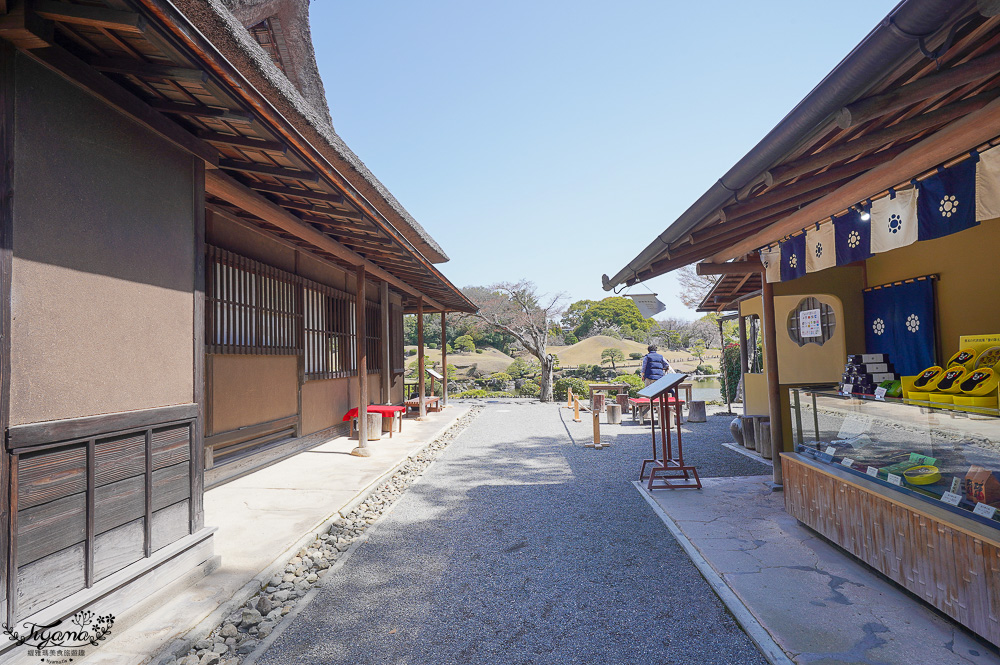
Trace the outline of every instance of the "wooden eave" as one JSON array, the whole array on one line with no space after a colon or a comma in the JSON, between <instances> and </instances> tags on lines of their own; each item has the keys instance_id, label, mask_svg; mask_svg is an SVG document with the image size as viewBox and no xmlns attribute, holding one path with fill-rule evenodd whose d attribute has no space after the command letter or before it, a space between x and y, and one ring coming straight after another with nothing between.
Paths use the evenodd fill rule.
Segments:
<instances>
[{"instance_id":1,"label":"wooden eave","mask_svg":"<svg viewBox=\"0 0 1000 665\"><path fill-rule=\"evenodd\" d=\"M783 238L789 232L779 224L796 212L818 202L875 169L895 165L906 167L915 147L980 110L994 109L1000 96L1000 16L986 18L970 12L970 18L956 34L951 46L935 63L918 52L845 108L860 111L854 118L845 111L801 143L798 149L771 167L754 185L735 193L731 203L699 223L691 233L665 247L663 252L637 271L626 283L633 284L701 260L723 261ZM799 228L847 210L845 204L832 207L812 206L815 214ZM956 147L950 158L985 145L977 141ZM931 78L963 65L972 65L949 76L955 80ZM919 176L925 170L917 169L894 184ZM930 94L906 86L923 81L919 87L935 90ZM847 205L883 193L874 190ZM879 111L878 106L894 109L886 114ZM934 85L934 80L944 81L949 85ZM715 303L702 303L712 311ZM1000 124L994 128L1000 137Z\"/></svg>"},{"instance_id":2,"label":"wooden eave","mask_svg":"<svg viewBox=\"0 0 1000 665\"><path fill-rule=\"evenodd\" d=\"M751 273L722 275L706 295L695 311L702 312L714 312L719 313L738 309L738 304L740 300L760 291L762 287L761 272L749 272Z\"/></svg>"},{"instance_id":3,"label":"wooden eave","mask_svg":"<svg viewBox=\"0 0 1000 665\"><path fill-rule=\"evenodd\" d=\"M85 3L23 0L0 3L0 39L6 39L27 55L110 104L184 150L204 161L208 169L218 169L343 247L354 260L333 256L328 250L298 238L297 243L347 270L366 260L412 288L402 292L410 300L421 294L432 310L472 312L476 307L311 145L267 101L164 0L145 0L140 9L122 0L100 0ZM239 201L221 200L208 191L211 203L229 207L233 213L288 241L290 234L270 221L239 209Z\"/></svg>"}]
</instances>

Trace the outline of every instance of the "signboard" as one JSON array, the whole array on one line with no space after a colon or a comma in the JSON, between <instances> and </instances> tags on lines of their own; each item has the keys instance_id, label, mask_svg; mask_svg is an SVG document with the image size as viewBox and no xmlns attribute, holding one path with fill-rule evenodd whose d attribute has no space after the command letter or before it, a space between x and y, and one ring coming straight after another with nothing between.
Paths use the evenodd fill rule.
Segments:
<instances>
[{"instance_id":1,"label":"signboard","mask_svg":"<svg viewBox=\"0 0 1000 665\"><path fill-rule=\"evenodd\" d=\"M650 318L666 309L665 304L658 300L655 294L639 294L637 295L627 295L633 300L643 317Z\"/></svg>"},{"instance_id":2,"label":"signboard","mask_svg":"<svg viewBox=\"0 0 1000 665\"><path fill-rule=\"evenodd\" d=\"M799 336L803 338L818 337L822 337L821 320L821 309L802 310L799 314Z\"/></svg>"},{"instance_id":3,"label":"signboard","mask_svg":"<svg viewBox=\"0 0 1000 665\"><path fill-rule=\"evenodd\" d=\"M434 378L438 380L443 380L444 378L442 374L433 369L427 368L426 370L427 374Z\"/></svg>"}]
</instances>

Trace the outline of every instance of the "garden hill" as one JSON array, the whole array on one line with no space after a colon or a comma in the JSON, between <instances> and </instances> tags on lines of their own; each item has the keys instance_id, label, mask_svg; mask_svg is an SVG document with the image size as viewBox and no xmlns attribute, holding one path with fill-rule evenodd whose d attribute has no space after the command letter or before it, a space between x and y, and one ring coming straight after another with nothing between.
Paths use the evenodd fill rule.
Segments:
<instances>
[{"instance_id":1,"label":"garden hill","mask_svg":"<svg viewBox=\"0 0 1000 665\"><path fill-rule=\"evenodd\" d=\"M505 371L514 360L514 358L505 354L500 351L490 347L482 347L482 353L456 352L448 352L448 365L454 365L460 375L467 376L470 368L475 364L478 375L486 375ZM440 366L441 360L441 350L425 348L425 357L436 366ZM405 346L406 351L414 350L414 355L407 355L405 359L408 364L416 361L416 346Z\"/></svg>"},{"instance_id":2,"label":"garden hill","mask_svg":"<svg viewBox=\"0 0 1000 665\"><path fill-rule=\"evenodd\" d=\"M629 359L629 353L638 353L645 355L647 351L647 345L631 340L624 340L602 335L597 335L583 340L571 346L549 346L548 351L558 357L561 367L577 367L581 364L601 365L601 352L608 348L619 348L627 360L616 362L616 367L633 371L638 368L641 361ZM699 362L688 351L667 351L661 349L661 353L676 370L684 372L693 372ZM704 355L704 363L718 367L720 351L716 349L707 349ZM610 363L604 366L610 369Z\"/></svg>"}]
</instances>

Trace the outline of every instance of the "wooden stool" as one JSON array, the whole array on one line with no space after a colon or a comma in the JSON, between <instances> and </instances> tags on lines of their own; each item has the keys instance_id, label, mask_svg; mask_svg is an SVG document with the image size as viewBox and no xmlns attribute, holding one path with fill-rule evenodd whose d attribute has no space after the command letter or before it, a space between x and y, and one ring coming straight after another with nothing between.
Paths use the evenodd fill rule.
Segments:
<instances>
[{"instance_id":1,"label":"wooden stool","mask_svg":"<svg viewBox=\"0 0 1000 665\"><path fill-rule=\"evenodd\" d=\"M608 424L620 424L622 419L622 408L620 404L616 403L610 403L605 406Z\"/></svg>"},{"instance_id":2,"label":"wooden stool","mask_svg":"<svg viewBox=\"0 0 1000 665\"><path fill-rule=\"evenodd\" d=\"M693 401L688 403L688 409L687 422L692 423L703 423L707 421L706 412L706 406L704 401Z\"/></svg>"}]
</instances>

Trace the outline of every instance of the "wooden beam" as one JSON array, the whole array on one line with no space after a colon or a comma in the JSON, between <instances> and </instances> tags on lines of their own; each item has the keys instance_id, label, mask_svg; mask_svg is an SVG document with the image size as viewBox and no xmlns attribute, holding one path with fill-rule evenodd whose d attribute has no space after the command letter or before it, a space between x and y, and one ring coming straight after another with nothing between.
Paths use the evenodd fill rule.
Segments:
<instances>
[{"instance_id":1,"label":"wooden beam","mask_svg":"<svg viewBox=\"0 0 1000 665\"><path fill-rule=\"evenodd\" d=\"M386 404L391 404L392 364L392 351L390 345L390 310L391 306L389 294L389 286L387 282L381 280L379 289L380 317L379 321L381 342L380 346L381 358L381 403ZM398 340L401 345L402 340Z\"/></svg>"},{"instance_id":2,"label":"wooden beam","mask_svg":"<svg viewBox=\"0 0 1000 665\"><path fill-rule=\"evenodd\" d=\"M211 143L274 153L284 154L287 152L287 148L283 143L250 137L224 134L211 131L201 130L195 133L202 140Z\"/></svg>"},{"instance_id":3,"label":"wooden beam","mask_svg":"<svg viewBox=\"0 0 1000 665\"><path fill-rule=\"evenodd\" d=\"M223 108L153 99L146 102L153 108L163 113L196 117L212 118L218 120L248 124L254 121L253 116Z\"/></svg>"},{"instance_id":4,"label":"wooden beam","mask_svg":"<svg viewBox=\"0 0 1000 665\"><path fill-rule=\"evenodd\" d=\"M987 143L996 137L996 129L1000 124L1000 100L994 100L985 107L958 120L921 141L891 161L856 178L837 190L795 212L744 240L716 253L711 260L717 263L751 252L770 242L815 223L864 200L930 170L962 153Z\"/></svg>"},{"instance_id":5,"label":"wooden beam","mask_svg":"<svg viewBox=\"0 0 1000 665\"><path fill-rule=\"evenodd\" d=\"M61 47L52 46L47 48L27 51L26 54L75 85L83 89L179 148L199 158L212 167L218 164L218 150L200 140L175 123L154 110L145 102Z\"/></svg>"},{"instance_id":6,"label":"wooden beam","mask_svg":"<svg viewBox=\"0 0 1000 665\"><path fill-rule=\"evenodd\" d=\"M916 81L882 93L868 97L848 105L841 110L836 118L840 128L846 129L930 98L936 95L953 91L964 85L991 77L1000 72L1000 51L929 75Z\"/></svg>"},{"instance_id":7,"label":"wooden beam","mask_svg":"<svg viewBox=\"0 0 1000 665\"><path fill-rule=\"evenodd\" d=\"M424 358L425 357L424 348L424 323L423 319L424 311L424 301L422 297L418 297L417 306L418 361L417 365L418 381L418 419L422 420L426 418L425 383Z\"/></svg>"},{"instance_id":8,"label":"wooden beam","mask_svg":"<svg viewBox=\"0 0 1000 665\"><path fill-rule=\"evenodd\" d=\"M993 90L976 96L906 120L820 152L774 168L771 172L774 182L779 183L832 164L858 155L944 124L978 111L991 102L1000 94L1000 90Z\"/></svg>"},{"instance_id":9,"label":"wooden beam","mask_svg":"<svg viewBox=\"0 0 1000 665\"><path fill-rule=\"evenodd\" d=\"M345 204L345 199L342 195L334 193L316 192L312 190L255 182L248 185L251 189L261 192L277 194L289 197L297 197L315 201L337 204Z\"/></svg>"},{"instance_id":10,"label":"wooden beam","mask_svg":"<svg viewBox=\"0 0 1000 665\"><path fill-rule=\"evenodd\" d=\"M143 16L137 13L79 4L70 4L46 0L36 0L33 5L34 12L41 17L51 21L138 34L143 33L147 25L146 20Z\"/></svg>"},{"instance_id":11,"label":"wooden beam","mask_svg":"<svg viewBox=\"0 0 1000 665\"><path fill-rule=\"evenodd\" d=\"M18 2L11 2L8 11L0 16L0 38L23 50L39 49L49 47L54 44L54 25L47 22L36 13L27 11L24 0Z\"/></svg>"},{"instance_id":12,"label":"wooden beam","mask_svg":"<svg viewBox=\"0 0 1000 665\"><path fill-rule=\"evenodd\" d=\"M448 403L448 382L447 343L446 339L447 329L447 316L445 312L441 312L441 341L442 365L442 373L443 377L442 382L442 407L447 407Z\"/></svg>"},{"instance_id":13,"label":"wooden beam","mask_svg":"<svg viewBox=\"0 0 1000 665\"><path fill-rule=\"evenodd\" d=\"M768 397L768 405L771 428L772 454L776 463L773 466L773 483L780 488L782 484L781 453L784 452L783 443L783 412L780 400L780 384L778 370L776 319L773 285L762 279L762 292L763 314L762 319L765 367Z\"/></svg>"},{"instance_id":14,"label":"wooden beam","mask_svg":"<svg viewBox=\"0 0 1000 665\"><path fill-rule=\"evenodd\" d=\"M219 170L208 170L206 174L206 191L212 195L226 201L255 216L297 237L330 254L355 266L363 264L373 277L387 281L399 290L418 297L423 295L420 291L324 234L310 227L300 219L269 200L240 183L226 173ZM444 309L441 304L429 298L425 298L433 308Z\"/></svg>"},{"instance_id":15,"label":"wooden beam","mask_svg":"<svg viewBox=\"0 0 1000 665\"><path fill-rule=\"evenodd\" d=\"M359 212L350 211L327 207L317 206L313 204L305 204L291 201L286 203L282 203L283 206L289 207L306 212L311 212L334 216L347 220L358 222L369 220L364 215Z\"/></svg>"},{"instance_id":16,"label":"wooden beam","mask_svg":"<svg viewBox=\"0 0 1000 665\"><path fill-rule=\"evenodd\" d=\"M738 204L727 206L723 211L726 223L732 222L752 213L762 210L830 184L859 174L893 159L908 148L911 144L900 144L880 151L839 167L835 167L816 175L762 194Z\"/></svg>"},{"instance_id":17,"label":"wooden beam","mask_svg":"<svg viewBox=\"0 0 1000 665\"><path fill-rule=\"evenodd\" d=\"M314 172L304 171L278 166L239 161L230 159L219 159L219 168L229 170L260 175L265 175L293 179L305 182L318 182L319 176Z\"/></svg>"},{"instance_id":18,"label":"wooden beam","mask_svg":"<svg viewBox=\"0 0 1000 665\"><path fill-rule=\"evenodd\" d=\"M200 83L207 81L207 73L201 70L146 62L132 59L118 58L93 58L88 61L90 65L99 71L129 75L144 78L153 78L177 81Z\"/></svg>"},{"instance_id":19,"label":"wooden beam","mask_svg":"<svg viewBox=\"0 0 1000 665\"><path fill-rule=\"evenodd\" d=\"M702 262L696 264L696 273L699 275L745 275L748 273L763 271L763 266L758 258L750 260L721 263L718 264Z\"/></svg>"},{"instance_id":20,"label":"wooden beam","mask_svg":"<svg viewBox=\"0 0 1000 665\"><path fill-rule=\"evenodd\" d=\"M367 368L367 329L366 270L362 264L356 267L355 340L357 364L358 398L358 446L350 453L353 455L367 457L371 455L368 444L368 424L367 420L369 399L369 392Z\"/></svg>"}]
</instances>

